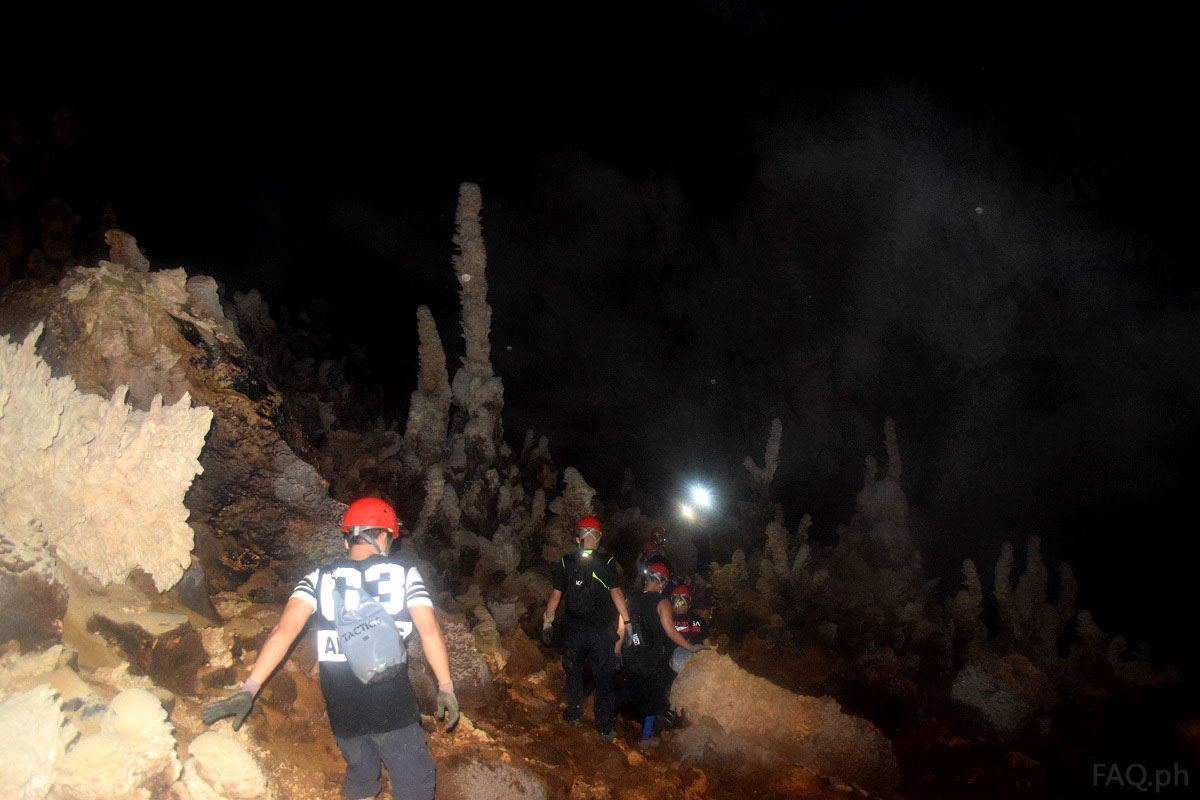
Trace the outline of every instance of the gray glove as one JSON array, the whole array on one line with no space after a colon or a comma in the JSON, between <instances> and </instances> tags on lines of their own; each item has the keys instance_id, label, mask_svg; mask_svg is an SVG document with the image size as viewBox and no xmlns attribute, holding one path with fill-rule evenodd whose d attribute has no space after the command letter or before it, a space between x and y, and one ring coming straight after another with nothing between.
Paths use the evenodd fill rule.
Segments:
<instances>
[{"instance_id":1,"label":"gray glove","mask_svg":"<svg viewBox=\"0 0 1200 800\"><path fill-rule=\"evenodd\" d=\"M548 646L551 645L553 630L553 617L548 617L544 614L543 619L543 625L541 637L543 643Z\"/></svg>"},{"instance_id":2,"label":"gray glove","mask_svg":"<svg viewBox=\"0 0 1200 800\"><path fill-rule=\"evenodd\" d=\"M254 696L250 691L239 691L226 699L206 706L202 712L202 720L207 726L223 718L230 716L234 716L233 731L238 731L252 708Z\"/></svg>"},{"instance_id":3,"label":"gray glove","mask_svg":"<svg viewBox=\"0 0 1200 800\"><path fill-rule=\"evenodd\" d=\"M435 714L435 719L440 719L444 716L446 720L445 730L448 732L452 731L458 722L460 714L459 705L454 692L439 691L436 700L437 710Z\"/></svg>"}]
</instances>

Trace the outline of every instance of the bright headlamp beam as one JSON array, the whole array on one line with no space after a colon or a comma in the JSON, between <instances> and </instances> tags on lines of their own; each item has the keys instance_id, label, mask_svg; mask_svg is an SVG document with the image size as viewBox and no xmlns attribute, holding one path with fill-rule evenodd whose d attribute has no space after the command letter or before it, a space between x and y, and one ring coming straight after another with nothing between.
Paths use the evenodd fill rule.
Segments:
<instances>
[{"instance_id":1,"label":"bright headlamp beam","mask_svg":"<svg viewBox=\"0 0 1200 800\"><path fill-rule=\"evenodd\" d=\"M692 498L695 503L701 507L706 508L712 506L712 494L707 488L700 486L692 487Z\"/></svg>"},{"instance_id":2,"label":"bright headlamp beam","mask_svg":"<svg viewBox=\"0 0 1200 800\"><path fill-rule=\"evenodd\" d=\"M687 521L693 521L695 518L695 512L693 508L686 504L681 504L680 509L680 516Z\"/></svg>"}]
</instances>

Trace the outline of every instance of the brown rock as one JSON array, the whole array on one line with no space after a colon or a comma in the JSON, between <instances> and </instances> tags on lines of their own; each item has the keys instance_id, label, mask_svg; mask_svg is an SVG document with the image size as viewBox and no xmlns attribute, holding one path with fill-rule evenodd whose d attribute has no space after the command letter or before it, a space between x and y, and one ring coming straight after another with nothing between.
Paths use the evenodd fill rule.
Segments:
<instances>
[{"instance_id":1,"label":"brown rock","mask_svg":"<svg viewBox=\"0 0 1200 800\"><path fill-rule=\"evenodd\" d=\"M150 264L138 246L135 238L127 232L114 228L105 232L104 237L105 242L110 245L110 260L123 265L139 272L150 272Z\"/></svg>"},{"instance_id":2,"label":"brown rock","mask_svg":"<svg viewBox=\"0 0 1200 800\"><path fill-rule=\"evenodd\" d=\"M869 722L843 713L835 700L796 695L740 669L730 658L711 651L694 655L677 677L671 691L671 706L685 709L689 718L711 723L715 731L701 742L692 743L699 749L698 761L706 758L710 749L726 757L768 765L792 764L802 766L821 776L834 779L871 791L890 791L899 780L898 765L890 742Z\"/></svg>"},{"instance_id":3,"label":"brown rock","mask_svg":"<svg viewBox=\"0 0 1200 800\"><path fill-rule=\"evenodd\" d=\"M504 675L506 680L518 680L541 670L545 660L538 645L518 628L503 635L501 640L509 655L504 668Z\"/></svg>"},{"instance_id":4,"label":"brown rock","mask_svg":"<svg viewBox=\"0 0 1200 800\"><path fill-rule=\"evenodd\" d=\"M215 623L221 623L220 618L210 601L204 569L199 560L194 558L177 585L172 589L181 605Z\"/></svg>"},{"instance_id":5,"label":"brown rock","mask_svg":"<svg viewBox=\"0 0 1200 800\"><path fill-rule=\"evenodd\" d=\"M67 587L58 579L52 564L46 555L25 551L0 532L0 609L4 610L0 618L0 643L16 639L25 650L40 648L57 641L61 638L62 620L66 612L68 597Z\"/></svg>"},{"instance_id":6,"label":"brown rock","mask_svg":"<svg viewBox=\"0 0 1200 800\"><path fill-rule=\"evenodd\" d=\"M180 694L195 695L198 688L197 673L207 659L201 638L185 616L152 612L132 613L113 610L96 614L88 623L89 630L104 635L120 647L128 656L132 673L147 675L158 684Z\"/></svg>"},{"instance_id":7,"label":"brown rock","mask_svg":"<svg viewBox=\"0 0 1200 800\"><path fill-rule=\"evenodd\" d=\"M466 710L477 710L489 705L495 699L496 690L491 674L486 663L476 647L474 636L462 615L449 613L435 608L435 614L442 629L450 664L451 677L455 685L456 695L461 707ZM436 683L426 661L418 636L414 635L408 643L408 655L410 663L410 678L422 709L430 714L435 707Z\"/></svg>"},{"instance_id":8,"label":"brown rock","mask_svg":"<svg viewBox=\"0 0 1200 800\"><path fill-rule=\"evenodd\" d=\"M477 800L482 797L491 800L546 800L563 797L565 793L564 788L556 779L541 775L524 765L508 763L476 754L456 754L438 764L437 800Z\"/></svg>"},{"instance_id":9,"label":"brown rock","mask_svg":"<svg viewBox=\"0 0 1200 800\"><path fill-rule=\"evenodd\" d=\"M266 705L283 710L287 710L295 703L297 696L297 689L295 681L290 675L282 672L276 674L267 682L262 691L260 700Z\"/></svg>"}]
</instances>

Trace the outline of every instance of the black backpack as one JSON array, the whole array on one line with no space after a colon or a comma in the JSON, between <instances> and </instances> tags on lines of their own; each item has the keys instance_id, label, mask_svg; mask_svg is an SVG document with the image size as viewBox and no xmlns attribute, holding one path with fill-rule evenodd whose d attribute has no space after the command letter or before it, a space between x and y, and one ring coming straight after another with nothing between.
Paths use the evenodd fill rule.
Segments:
<instances>
[{"instance_id":1,"label":"black backpack","mask_svg":"<svg viewBox=\"0 0 1200 800\"><path fill-rule=\"evenodd\" d=\"M642 595L627 599L630 621L622 649L626 656L639 661L652 661L663 654L663 639L658 629L662 626L656 614L648 619L646 614L652 612Z\"/></svg>"},{"instance_id":2,"label":"black backpack","mask_svg":"<svg viewBox=\"0 0 1200 800\"><path fill-rule=\"evenodd\" d=\"M579 554L564 556L562 562L567 574L566 608L573 615L588 615L600 605L602 596L608 593L608 589L594 574L594 568L597 558L605 558L594 550L593 555L586 558Z\"/></svg>"}]
</instances>

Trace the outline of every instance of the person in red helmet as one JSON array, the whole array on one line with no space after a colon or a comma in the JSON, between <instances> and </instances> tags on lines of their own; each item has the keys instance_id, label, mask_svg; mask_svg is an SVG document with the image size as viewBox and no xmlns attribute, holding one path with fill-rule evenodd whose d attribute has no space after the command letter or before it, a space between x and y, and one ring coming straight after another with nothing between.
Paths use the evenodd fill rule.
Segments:
<instances>
[{"instance_id":1,"label":"person in red helmet","mask_svg":"<svg viewBox=\"0 0 1200 800\"><path fill-rule=\"evenodd\" d=\"M707 623L695 610L691 593L687 586L674 587L669 596L674 627L689 644L712 647ZM674 672L678 672L691 653L677 647L672 655L670 663Z\"/></svg>"},{"instance_id":2,"label":"person in red helmet","mask_svg":"<svg viewBox=\"0 0 1200 800\"><path fill-rule=\"evenodd\" d=\"M343 788L347 800L371 799L379 792L380 762L387 768L394 798L434 798L435 771L419 721L418 704L405 667L378 682L363 683L353 672L340 648L335 621L335 589L352 586L377 601L393 620L403 640L416 628L427 660L438 682L437 716L446 718L446 731L453 728L460 717L443 636L433 612L432 602L419 571L388 554L401 526L392 507L380 498L361 498L347 508L341 524L346 555L315 569L300 579L279 620L264 643L246 681L239 692L202 710L205 725L233 715L233 729L237 730L250 712L255 694L282 661L314 612L321 685L332 731L347 765Z\"/></svg>"},{"instance_id":3,"label":"person in red helmet","mask_svg":"<svg viewBox=\"0 0 1200 800\"><path fill-rule=\"evenodd\" d=\"M582 719L584 665L590 664L595 686L594 717L595 727L602 737L611 741L614 737L613 716L615 697L612 683L616 667L616 645L618 641L614 610L627 625L628 613L614 557L599 548L604 528L595 516L586 516L579 521L576 531L577 551L562 557L555 565L552 578L553 587L543 619L543 641L550 645L556 611L561 603L565 609L563 646L566 704L564 719L569 724L578 725Z\"/></svg>"},{"instance_id":4,"label":"person in red helmet","mask_svg":"<svg viewBox=\"0 0 1200 800\"><path fill-rule=\"evenodd\" d=\"M629 708L643 724L640 746L644 749L651 747L656 716L668 711L667 692L672 676L667 664L668 650L680 647L688 651L703 649L703 645L691 645L675 628L669 603L663 593L670 583L670 572L664 565L655 563L647 566L642 576L644 590L629 599L630 624L626 626L622 645L624 681L621 707Z\"/></svg>"},{"instance_id":5,"label":"person in red helmet","mask_svg":"<svg viewBox=\"0 0 1200 800\"><path fill-rule=\"evenodd\" d=\"M642 542L641 551L635 561L635 574L640 577L649 565L658 563L665 566L672 577L672 586L681 582L665 552L667 541L667 536L665 528L661 526L656 526L652 529L650 537Z\"/></svg>"}]
</instances>

